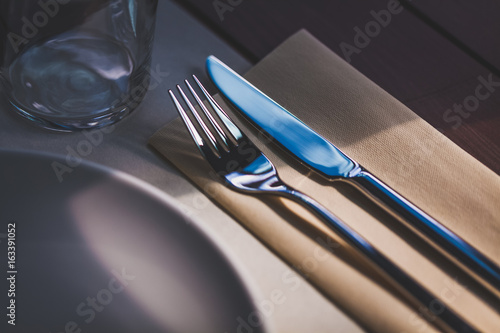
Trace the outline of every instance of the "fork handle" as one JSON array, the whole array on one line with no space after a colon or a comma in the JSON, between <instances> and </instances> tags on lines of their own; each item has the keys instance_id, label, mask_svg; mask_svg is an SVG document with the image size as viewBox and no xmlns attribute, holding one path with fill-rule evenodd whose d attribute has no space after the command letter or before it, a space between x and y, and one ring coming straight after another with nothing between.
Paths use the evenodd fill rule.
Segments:
<instances>
[{"instance_id":1,"label":"fork handle","mask_svg":"<svg viewBox=\"0 0 500 333\"><path fill-rule=\"evenodd\" d=\"M380 206L426 240L427 242L483 285L499 298L500 296L500 268L489 259L461 238L414 205L369 172L363 170L356 176L347 180L352 183Z\"/></svg>"},{"instance_id":2,"label":"fork handle","mask_svg":"<svg viewBox=\"0 0 500 333\"><path fill-rule=\"evenodd\" d=\"M445 305L442 301L427 290L408 275L376 249L362 237L315 200L304 194L287 186L282 186L278 192L280 195L293 200L301 204L317 215L326 225L344 239L348 244L352 246L368 258L373 267L384 276L395 283L396 288L418 307L425 306L426 313L422 315L445 332L478 332L474 328Z\"/></svg>"}]
</instances>

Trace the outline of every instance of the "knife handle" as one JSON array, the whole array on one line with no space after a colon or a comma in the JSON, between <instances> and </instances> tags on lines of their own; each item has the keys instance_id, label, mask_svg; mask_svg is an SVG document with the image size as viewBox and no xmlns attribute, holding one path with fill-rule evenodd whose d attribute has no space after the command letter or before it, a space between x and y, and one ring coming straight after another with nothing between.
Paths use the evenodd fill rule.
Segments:
<instances>
[{"instance_id":1,"label":"knife handle","mask_svg":"<svg viewBox=\"0 0 500 333\"><path fill-rule=\"evenodd\" d=\"M489 259L457 235L417 207L380 180L366 170L364 170L355 176L346 180L352 183L380 206L407 226L427 241L432 246L465 271L499 298L500 298L500 268Z\"/></svg>"},{"instance_id":2,"label":"knife handle","mask_svg":"<svg viewBox=\"0 0 500 333\"><path fill-rule=\"evenodd\" d=\"M276 190L276 194L280 195L289 199L293 200L309 209L325 223L325 225L331 229L344 240L367 258L372 267L380 273L386 278L394 283L394 287L421 311L423 317L445 332L477 332L477 330L469 324L446 305L438 298L407 274L369 243L362 237L315 200L308 196L283 184L282 183L281 190Z\"/></svg>"}]
</instances>

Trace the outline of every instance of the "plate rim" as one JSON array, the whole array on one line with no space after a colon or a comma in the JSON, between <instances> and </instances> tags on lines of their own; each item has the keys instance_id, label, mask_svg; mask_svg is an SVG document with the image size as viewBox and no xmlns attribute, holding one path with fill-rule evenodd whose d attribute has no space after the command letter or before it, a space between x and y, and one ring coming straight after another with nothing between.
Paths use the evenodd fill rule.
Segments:
<instances>
[{"instance_id":1,"label":"plate rim","mask_svg":"<svg viewBox=\"0 0 500 333\"><path fill-rule=\"evenodd\" d=\"M214 249L226 262L247 295L249 302L253 309L253 312L257 311L261 322L260 328L265 332L273 332L270 321L259 309L257 300L257 296L263 294L258 289L257 284L254 280L244 274L247 270L245 269L243 264L239 263L235 255L230 252L229 245L217 242L220 238L217 236L215 231L205 227L201 218L187 215L178 207L183 205L177 199L150 183L135 176L120 170L92 161L83 159L78 166L103 173L140 191L154 199L156 199L196 229L198 233L207 240ZM0 147L0 158L2 154L12 154L37 156L52 159L55 161L65 161L65 156L57 153L27 149L11 149Z\"/></svg>"}]
</instances>

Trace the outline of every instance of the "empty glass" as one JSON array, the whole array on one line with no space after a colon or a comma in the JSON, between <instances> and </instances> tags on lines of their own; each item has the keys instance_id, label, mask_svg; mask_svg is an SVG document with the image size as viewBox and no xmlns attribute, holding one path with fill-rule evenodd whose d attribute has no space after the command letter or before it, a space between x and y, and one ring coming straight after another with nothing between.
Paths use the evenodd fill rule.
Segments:
<instances>
[{"instance_id":1,"label":"empty glass","mask_svg":"<svg viewBox=\"0 0 500 333\"><path fill-rule=\"evenodd\" d=\"M151 57L157 4L158 0L1 0L0 5L0 76L9 100L19 114L46 128L65 131L109 125L128 115L142 100L149 87Z\"/></svg>"}]
</instances>

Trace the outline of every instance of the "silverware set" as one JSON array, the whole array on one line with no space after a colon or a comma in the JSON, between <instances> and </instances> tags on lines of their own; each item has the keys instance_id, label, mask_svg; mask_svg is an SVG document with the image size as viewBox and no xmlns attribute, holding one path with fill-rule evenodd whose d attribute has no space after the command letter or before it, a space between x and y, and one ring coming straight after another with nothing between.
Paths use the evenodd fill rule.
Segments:
<instances>
[{"instance_id":1,"label":"silverware set","mask_svg":"<svg viewBox=\"0 0 500 333\"><path fill-rule=\"evenodd\" d=\"M329 181L343 181L355 186L368 197L445 256L500 299L500 268L494 263L452 231L417 207L412 203L345 154L332 143L321 136L293 115L215 57L211 56L207 60L207 68L209 76L227 99L234 104L237 108L249 121L263 132L270 136L293 157L307 167ZM287 130L277 130L276 123Z\"/></svg>"},{"instance_id":2,"label":"silverware set","mask_svg":"<svg viewBox=\"0 0 500 333\"><path fill-rule=\"evenodd\" d=\"M178 99L173 91L169 90L170 96L199 151L217 174L234 190L253 195L267 194L286 198L301 204L317 216L324 224L365 257L372 267L390 281L407 300L433 317L433 323L442 330L448 332L476 332L477 330L380 252L355 231L326 208L309 196L289 186L281 180L274 165L262 152L238 127L199 81L197 77L193 76L197 88L208 102L206 106L193 86L185 79L185 84L202 113L201 116L179 84L176 88L182 99ZM500 270L495 264L456 235L426 214L350 159L334 146L321 137L292 115L280 114L287 111L262 93L215 58L210 57L207 62L209 74L219 88L224 79L223 93L229 100L264 132L272 136L292 154L314 170L302 147L295 149L298 143L288 142L287 138L267 127L266 121L258 118L266 114L262 107L271 108L270 117L275 112L286 122L307 136L320 138L318 145L329 153L337 156L335 170L338 174L342 168L346 171L343 178L352 178L353 184L378 203L395 215L469 274L497 295L500 290ZM321 167L317 167L315 171L327 175ZM252 105L253 110L244 110L247 105ZM230 93L227 85L234 88ZM181 101L187 106L187 111L182 105ZM441 305L436 312L436 304Z\"/></svg>"}]
</instances>

